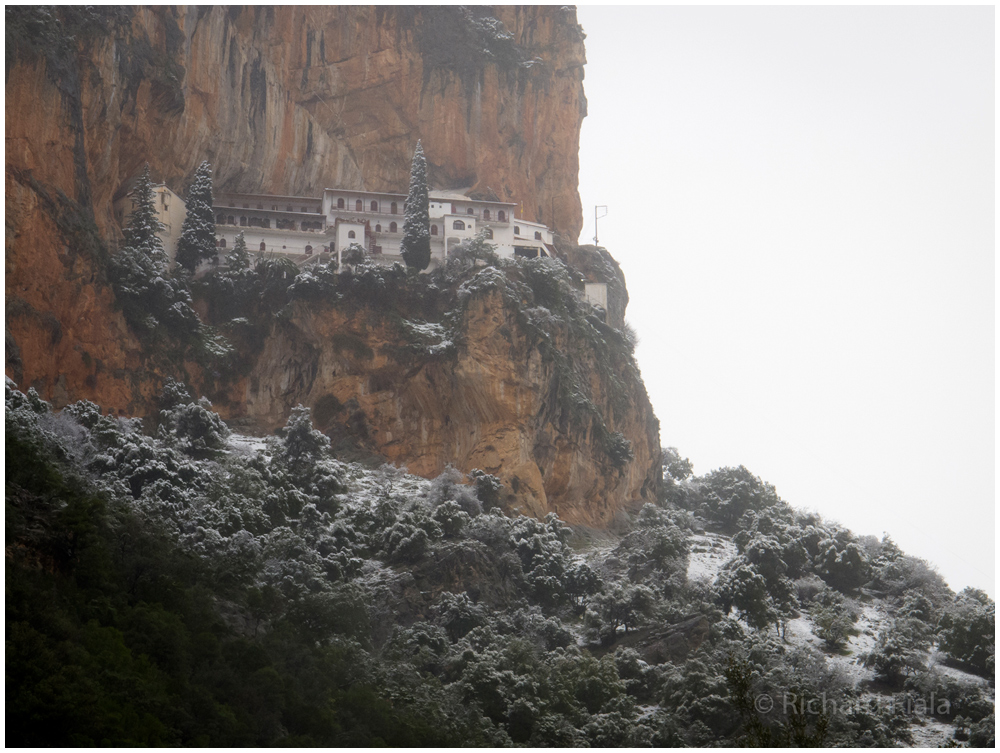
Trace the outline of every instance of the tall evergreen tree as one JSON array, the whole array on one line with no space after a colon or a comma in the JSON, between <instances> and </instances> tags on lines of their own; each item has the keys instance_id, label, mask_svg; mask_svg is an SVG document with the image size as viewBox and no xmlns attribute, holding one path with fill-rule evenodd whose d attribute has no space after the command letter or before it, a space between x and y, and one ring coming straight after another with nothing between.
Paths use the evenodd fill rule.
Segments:
<instances>
[{"instance_id":1,"label":"tall evergreen tree","mask_svg":"<svg viewBox=\"0 0 1000 753\"><path fill-rule=\"evenodd\" d=\"M127 319L137 332L151 334L162 324L175 335L183 337L193 336L198 331L199 321L184 281L166 275L167 257L158 234L163 228L157 217L148 163L132 191L133 210L124 229L125 243L112 258L109 273L119 302Z\"/></svg>"},{"instance_id":2,"label":"tall evergreen tree","mask_svg":"<svg viewBox=\"0 0 1000 753\"><path fill-rule=\"evenodd\" d=\"M202 163L196 171L193 184L189 190L186 205L186 214L177 248L176 262L192 273L201 261L214 258L217 254L216 249L215 223L212 190L212 173L211 166L207 161Z\"/></svg>"},{"instance_id":3,"label":"tall evergreen tree","mask_svg":"<svg viewBox=\"0 0 1000 753\"><path fill-rule=\"evenodd\" d=\"M149 166L147 162L130 194L133 208L124 230L125 243L126 247L141 252L158 272L166 268L167 260L162 241L158 234L163 230L163 226L158 220L156 211Z\"/></svg>"},{"instance_id":4,"label":"tall evergreen tree","mask_svg":"<svg viewBox=\"0 0 1000 753\"><path fill-rule=\"evenodd\" d=\"M426 159L419 139L411 165L409 193L405 204L404 235L401 244L401 254L408 267L420 271L428 267L431 259L429 206Z\"/></svg>"}]
</instances>

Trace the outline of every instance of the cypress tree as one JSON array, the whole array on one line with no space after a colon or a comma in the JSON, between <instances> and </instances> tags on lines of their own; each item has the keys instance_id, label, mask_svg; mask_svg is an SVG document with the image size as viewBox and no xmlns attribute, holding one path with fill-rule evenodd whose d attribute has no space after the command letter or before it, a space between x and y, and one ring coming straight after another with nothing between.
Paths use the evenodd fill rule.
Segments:
<instances>
[{"instance_id":1,"label":"cypress tree","mask_svg":"<svg viewBox=\"0 0 1000 753\"><path fill-rule=\"evenodd\" d=\"M431 258L429 205L426 160L419 139L411 165L409 193L405 204L404 235L401 244L401 254L407 266L417 271L421 271L429 266Z\"/></svg>"},{"instance_id":2,"label":"cypress tree","mask_svg":"<svg viewBox=\"0 0 1000 753\"><path fill-rule=\"evenodd\" d=\"M149 260L158 272L166 268L167 259L162 241L158 234L164 229L157 216L148 162L129 195L134 206L124 230L125 247L140 253Z\"/></svg>"},{"instance_id":3,"label":"cypress tree","mask_svg":"<svg viewBox=\"0 0 1000 753\"><path fill-rule=\"evenodd\" d=\"M189 190L186 206L186 214L177 248L176 260L179 265L193 273L201 261L216 257L215 223L212 192L212 173L211 166L207 161L202 163L196 171L193 184Z\"/></svg>"}]
</instances>

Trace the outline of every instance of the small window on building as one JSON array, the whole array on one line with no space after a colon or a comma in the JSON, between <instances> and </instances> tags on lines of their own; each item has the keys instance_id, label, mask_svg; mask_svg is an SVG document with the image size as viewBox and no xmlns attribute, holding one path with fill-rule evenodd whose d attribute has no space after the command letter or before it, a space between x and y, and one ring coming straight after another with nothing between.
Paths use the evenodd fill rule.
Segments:
<instances>
[{"instance_id":1,"label":"small window on building","mask_svg":"<svg viewBox=\"0 0 1000 753\"><path fill-rule=\"evenodd\" d=\"M534 238L537 240L542 240L542 235L540 231L536 231L534 234Z\"/></svg>"},{"instance_id":2,"label":"small window on building","mask_svg":"<svg viewBox=\"0 0 1000 753\"><path fill-rule=\"evenodd\" d=\"M391 222L389 228L389 232L392 233L396 233L397 231L398 226L396 222Z\"/></svg>"},{"instance_id":3,"label":"small window on building","mask_svg":"<svg viewBox=\"0 0 1000 753\"><path fill-rule=\"evenodd\" d=\"M436 224L432 225L431 226L431 231L430 231L432 236L437 236L438 234L438 228Z\"/></svg>"},{"instance_id":4,"label":"small window on building","mask_svg":"<svg viewBox=\"0 0 1000 753\"><path fill-rule=\"evenodd\" d=\"M485 228L484 230L485 238L492 240L495 237L491 228Z\"/></svg>"},{"instance_id":5,"label":"small window on building","mask_svg":"<svg viewBox=\"0 0 1000 753\"><path fill-rule=\"evenodd\" d=\"M337 203L337 208L340 209L344 209L345 207L345 202L343 198L338 198Z\"/></svg>"},{"instance_id":6,"label":"small window on building","mask_svg":"<svg viewBox=\"0 0 1000 753\"><path fill-rule=\"evenodd\" d=\"M470 215L474 215L474 211L472 207L468 207L470 208L467 208L467 214Z\"/></svg>"},{"instance_id":7,"label":"small window on building","mask_svg":"<svg viewBox=\"0 0 1000 753\"><path fill-rule=\"evenodd\" d=\"M220 214L216 218L216 224L225 224L225 216Z\"/></svg>"},{"instance_id":8,"label":"small window on building","mask_svg":"<svg viewBox=\"0 0 1000 753\"><path fill-rule=\"evenodd\" d=\"M354 230L350 230L349 232L348 230L348 238L350 239L354 239L356 238L356 234Z\"/></svg>"},{"instance_id":9,"label":"small window on building","mask_svg":"<svg viewBox=\"0 0 1000 753\"><path fill-rule=\"evenodd\" d=\"M398 213L398 207L397 202L392 202L390 208L390 213L394 215Z\"/></svg>"},{"instance_id":10,"label":"small window on building","mask_svg":"<svg viewBox=\"0 0 1000 753\"><path fill-rule=\"evenodd\" d=\"M266 251L266 244L264 240L262 240L260 244L259 249L261 252Z\"/></svg>"},{"instance_id":11,"label":"small window on building","mask_svg":"<svg viewBox=\"0 0 1000 753\"><path fill-rule=\"evenodd\" d=\"M359 212L363 211L363 203L359 198L356 202L355 207L355 211Z\"/></svg>"},{"instance_id":12,"label":"small window on building","mask_svg":"<svg viewBox=\"0 0 1000 753\"><path fill-rule=\"evenodd\" d=\"M498 213L498 221L503 222L507 221L506 220L506 215L504 210L499 210Z\"/></svg>"},{"instance_id":13,"label":"small window on building","mask_svg":"<svg viewBox=\"0 0 1000 753\"><path fill-rule=\"evenodd\" d=\"M262 222L262 226L269 229L270 227L270 219L263 219Z\"/></svg>"},{"instance_id":14,"label":"small window on building","mask_svg":"<svg viewBox=\"0 0 1000 753\"><path fill-rule=\"evenodd\" d=\"M305 254L307 255L311 255L313 251L313 247L310 245L306 245L305 248Z\"/></svg>"},{"instance_id":15,"label":"small window on building","mask_svg":"<svg viewBox=\"0 0 1000 753\"><path fill-rule=\"evenodd\" d=\"M220 238L217 244L219 248L226 248L226 239L224 238Z\"/></svg>"},{"instance_id":16,"label":"small window on building","mask_svg":"<svg viewBox=\"0 0 1000 753\"><path fill-rule=\"evenodd\" d=\"M370 202L370 211L373 212L378 212L378 202L374 200Z\"/></svg>"},{"instance_id":17,"label":"small window on building","mask_svg":"<svg viewBox=\"0 0 1000 753\"><path fill-rule=\"evenodd\" d=\"M290 212L294 211L294 210L293 206L289 205L287 206L286 207L286 211Z\"/></svg>"},{"instance_id":18,"label":"small window on building","mask_svg":"<svg viewBox=\"0 0 1000 753\"><path fill-rule=\"evenodd\" d=\"M382 228L381 224L376 224L375 228L375 232L380 233L382 232Z\"/></svg>"},{"instance_id":19,"label":"small window on building","mask_svg":"<svg viewBox=\"0 0 1000 753\"><path fill-rule=\"evenodd\" d=\"M457 208L455 204L451 204L451 214L457 214L458 212Z\"/></svg>"},{"instance_id":20,"label":"small window on building","mask_svg":"<svg viewBox=\"0 0 1000 753\"><path fill-rule=\"evenodd\" d=\"M465 230L466 226L464 222L460 220L456 220L453 224L453 229L458 230Z\"/></svg>"},{"instance_id":21,"label":"small window on building","mask_svg":"<svg viewBox=\"0 0 1000 753\"><path fill-rule=\"evenodd\" d=\"M515 235L520 235L521 231L519 227L520 226L516 226L515 225L514 230Z\"/></svg>"},{"instance_id":22,"label":"small window on building","mask_svg":"<svg viewBox=\"0 0 1000 753\"><path fill-rule=\"evenodd\" d=\"M241 216L240 219L240 226L247 226L247 217L245 216Z\"/></svg>"},{"instance_id":23,"label":"small window on building","mask_svg":"<svg viewBox=\"0 0 1000 753\"><path fill-rule=\"evenodd\" d=\"M234 216L230 215L229 217L228 215L228 220L227 224L232 225L236 225Z\"/></svg>"},{"instance_id":24,"label":"small window on building","mask_svg":"<svg viewBox=\"0 0 1000 753\"><path fill-rule=\"evenodd\" d=\"M490 220L491 214L489 209L484 209L483 212L483 219L486 220Z\"/></svg>"}]
</instances>

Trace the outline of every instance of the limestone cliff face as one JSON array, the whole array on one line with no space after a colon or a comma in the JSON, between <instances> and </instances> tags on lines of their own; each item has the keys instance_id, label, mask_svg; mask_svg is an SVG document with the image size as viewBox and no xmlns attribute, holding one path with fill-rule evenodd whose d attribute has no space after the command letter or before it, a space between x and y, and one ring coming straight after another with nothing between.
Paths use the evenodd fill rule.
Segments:
<instances>
[{"instance_id":1,"label":"limestone cliff face","mask_svg":"<svg viewBox=\"0 0 1000 753\"><path fill-rule=\"evenodd\" d=\"M281 427L295 404L311 405L317 425L335 438L349 437L370 451L425 477L437 476L450 463L466 474L476 467L499 477L505 483L508 507L538 516L552 511L568 522L605 528L620 510L633 510L654 499L659 471L659 427L637 369L626 354L614 360L566 323L550 323L543 343L524 321L516 305L492 290L471 297L456 326L453 346L420 348L405 326L376 309L296 303L293 315L278 323L264 345L249 377L232 391L233 401L215 405L231 416L247 416L260 430ZM617 433L629 442L633 458L617 464L607 451L608 436ZM589 401L592 413L578 410Z\"/></svg>"},{"instance_id":2,"label":"limestone cliff face","mask_svg":"<svg viewBox=\"0 0 1000 753\"><path fill-rule=\"evenodd\" d=\"M419 8L320 5L268 7L137 7L125 11L65 8L53 14L35 9L8 9L6 29L6 226L7 322L7 370L24 387L33 385L56 403L84 397L131 412L142 412L152 389L141 374L156 371L143 361L101 285L99 245L120 235L111 207L148 161L155 178L181 193L201 160L213 163L217 190L313 195L330 186L405 192L412 148L422 138L432 183L441 188L463 188L520 204L524 218L542 220L574 241L583 223L577 187L579 130L586 106L582 88L583 36L572 9L504 6L467 12L455 7Z\"/></svg>"},{"instance_id":3,"label":"limestone cliff face","mask_svg":"<svg viewBox=\"0 0 1000 753\"><path fill-rule=\"evenodd\" d=\"M587 106L583 94L584 39L572 9L555 7L225 7L138 7L125 10L66 6L57 10L9 8L6 17L6 170L5 175L6 371L23 389L32 386L58 407L83 398L131 416L148 414L168 374L208 388L199 369L136 339L117 310L104 270L121 232L112 207L148 161L153 175L181 194L200 161L213 163L216 190L315 195L327 186L405 192L413 146L421 138L433 185L520 204L519 216L545 222L559 232L561 248L573 245L583 223L577 187L579 129ZM548 356L523 326L509 301L483 294L466 308L457 343L444 354L414 356L401 333L368 311L302 307L273 326L247 378L211 394L224 414L269 430L283 424L291 407L300 402L313 407L323 429L427 476L452 463L465 472L477 467L499 476L507 486L510 505L538 515L553 509L569 521L606 526L618 511L652 497L658 473L657 424L634 366L617 375L572 330L555 328ZM579 392L596 413L581 418L567 401L566 372L551 353L574 353L576 372L586 376ZM613 459L607 450L610 435L631 443L632 460ZM591 254L586 279L615 271ZM627 299L622 284L616 310L608 313L616 323Z\"/></svg>"}]
</instances>

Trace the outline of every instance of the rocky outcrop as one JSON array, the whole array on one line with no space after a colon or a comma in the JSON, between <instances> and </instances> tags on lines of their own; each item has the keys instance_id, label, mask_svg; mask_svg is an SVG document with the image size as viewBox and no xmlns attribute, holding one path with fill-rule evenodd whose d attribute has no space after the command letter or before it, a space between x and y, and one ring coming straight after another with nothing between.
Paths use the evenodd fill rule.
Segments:
<instances>
[{"instance_id":1,"label":"rocky outcrop","mask_svg":"<svg viewBox=\"0 0 1000 753\"><path fill-rule=\"evenodd\" d=\"M428 344L413 335L413 326L378 308L296 304L292 315L275 325L247 378L229 391L230 399L215 404L228 417L250 419L260 432L279 428L297 403L312 407L315 423L337 440L351 440L363 449L428 478L437 475L450 463L465 474L478 467L504 481L507 507L540 517L554 511L566 522L606 528L621 510L635 510L655 496L660 471L658 425L634 361L623 349L614 357L608 346L588 340L585 332L554 319L540 337L514 303L493 289L473 294L443 341ZM614 453L614 437L631 450L631 459Z\"/></svg>"},{"instance_id":2,"label":"rocky outcrop","mask_svg":"<svg viewBox=\"0 0 1000 753\"><path fill-rule=\"evenodd\" d=\"M478 467L504 480L510 506L538 516L553 510L569 521L598 527L654 495L658 476L658 427L633 361L605 358L570 327L554 324L544 348L512 302L495 293L472 296L450 346L420 350L394 322L368 308L300 305L277 322L251 359L250 373L236 382L209 388L214 377L175 353L135 339L117 308L105 274L121 231L112 206L148 161L153 175L180 193L202 159L213 163L216 190L316 195L327 185L378 191L405 191L413 145L422 139L432 185L519 204L519 216L547 223L559 233L559 248L571 248L583 223L577 187L579 129L587 106L583 94L583 37L572 8L550 6L477 8L392 6L48 8L9 8L6 18L6 371L23 389L32 386L57 407L82 398L126 415L148 415L166 375L204 385L227 418L241 418L264 431L281 426L296 403L312 406L319 425L337 439L431 477L452 463L465 473ZM584 278L609 281L609 322L619 327L627 296L618 268L596 250L575 252Z\"/></svg>"}]
</instances>

